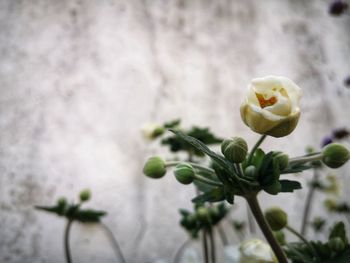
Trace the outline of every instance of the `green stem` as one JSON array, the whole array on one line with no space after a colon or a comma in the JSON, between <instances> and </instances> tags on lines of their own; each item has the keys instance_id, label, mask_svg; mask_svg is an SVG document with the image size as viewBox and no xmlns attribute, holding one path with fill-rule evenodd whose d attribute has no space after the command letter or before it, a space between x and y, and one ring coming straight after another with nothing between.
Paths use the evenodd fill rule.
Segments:
<instances>
[{"instance_id":1,"label":"green stem","mask_svg":"<svg viewBox=\"0 0 350 263\"><path fill-rule=\"evenodd\" d=\"M268 136L266 135L262 135L258 141L256 143L249 154L247 164L250 165L255 152L265 139Z\"/></svg>"},{"instance_id":2,"label":"green stem","mask_svg":"<svg viewBox=\"0 0 350 263\"><path fill-rule=\"evenodd\" d=\"M299 233L293 228L291 226L287 225L288 226L284 227L296 236L302 241L306 244L313 253L315 257L319 259L319 256L316 251L310 243Z\"/></svg>"},{"instance_id":3,"label":"green stem","mask_svg":"<svg viewBox=\"0 0 350 263\"><path fill-rule=\"evenodd\" d=\"M303 156L292 158L289 161L289 165L297 164L301 164L314 161L320 161L318 160L322 159L322 153L315 153L315 154Z\"/></svg>"},{"instance_id":4,"label":"green stem","mask_svg":"<svg viewBox=\"0 0 350 263\"><path fill-rule=\"evenodd\" d=\"M215 238L214 231L212 227L211 226L208 230L210 245L211 262L212 263L216 263L216 253Z\"/></svg>"},{"instance_id":5,"label":"green stem","mask_svg":"<svg viewBox=\"0 0 350 263\"><path fill-rule=\"evenodd\" d=\"M194 168L211 174L215 174L215 171L212 169L195 163L191 162L175 161L168 161L167 163L166 161L165 167L170 167L175 166L179 164L185 163L189 164Z\"/></svg>"},{"instance_id":6,"label":"green stem","mask_svg":"<svg viewBox=\"0 0 350 263\"><path fill-rule=\"evenodd\" d=\"M312 205L313 198L315 191L315 187L313 183L314 181L318 179L319 175L317 169L315 167L313 177L311 181L311 183L309 187L307 196L303 213L302 225L301 226L301 235L303 235L304 236L306 234L307 226Z\"/></svg>"},{"instance_id":7,"label":"green stem","mask_svg":"<svg viewBox=\"0 0 350 263\"><path fill-rule=\"evenodd\" d=\"M282 249L278 243L271 230L262 212L256 195L252 195L254 196L245 197L253 214L260 228L269 244L270 244L271 248L275 254L276 258L277 258L279 263L288 263L287 259Z\"/></svg>"},{"instance_id":8,"label":"green stem","mask_svg":"<svg viewBox=\"0 0 350 263\"><path fill-rule=\"evenodd\" d=\"M194 179L195 179L201 182L214 186L223 187L223 184L212 180L201 176L197 174L194 174Z\"/></svg>"},{"instance_id":9,"label":"green stem","mask_svg":"<svg viewBox=\"0 0 350 263\"><path fill-rule=\"evenodd\" d=\"M209 263L208 246L207 240L207 236L206 229L203 229L202 243L203 247L203 251L204 263Z\"/></svg>"},{"instance_id":10,"label":"green stem","mask_svg":"<svg viewBox=\"0 0 350 263\"><path fill-rule=\"evenodd\" d=\"M72 259L71 254L69 243L69 236L71 228L73 221L72 219L69 219L66 225L64 235L64 240L65 254L67 263L72 263Z\"/></svg>"},{"instance_id":11,"label":"green stem","mask_svg":"<svg viewBox=\"0 0 350 263\"><path fill-rule=\"evenodd\" d=\"M107 225L103 223L101 223L101 227L102 226L104 230L107 235L107 236L111 243L115 252L115 253L119 259L118 263L119 262L126 263L126 261L121 250L117 240L114 235L113 233Z\"/></svg>"}]
</instances>

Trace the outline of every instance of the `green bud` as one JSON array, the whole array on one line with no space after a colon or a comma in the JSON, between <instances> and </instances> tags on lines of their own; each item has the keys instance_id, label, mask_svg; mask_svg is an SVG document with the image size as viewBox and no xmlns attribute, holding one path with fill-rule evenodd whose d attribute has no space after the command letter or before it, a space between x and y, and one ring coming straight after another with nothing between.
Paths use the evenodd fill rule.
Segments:
<instances>
[{"instance_id":1,"label":"green bud","mask_svg":"<svg viewBox=\"0 0 350 263\"><path fill-rule=\"evenodd\" d=\"M278 162L280 170L281 171L282 171L286 168L287 168L289 161L289 156L286 154L282 152L275 152L275 154L274 159Z\"/></svg>"},{"instance_id":2,"label":"green bud","mask_svg":"<svg viewBox=\"0 0 350 263\"><path fill-rule=\"evenodd\" d=\"M209 222L209 216L210 216L207 208L203 206L199 207L196 211L196 215L198 219L202 222L207 223Z\"/></svg>"},{"instance_id":3,"label":"green bud","mask_svg":"<svg viewBox=\"0 0 350 263\"><path fill-rule=\"evenodd\" d=\"M88 201L91 197L91 193L89 189L87 189L82 191L81 191L79 195L80 201L83 202Z\"/></svg>"},{"instance_id":4,"label":"green bud","mask_svg":"<svg viewBox=\"0 0 350 263\"><path fill-rule=\"evenodd\" d=\"M246 167L244 171L244 173L245 177L246 177L251 180L256 180L257 178L257 170L255 166L251 165L247 167Z\"/></svg>"},{"instance_id":5,"label":"green bud","mask_svg":"<svg viewBox=\"0 0 350 263\"><path fill-rule=\"evenodd\" d=\"M336 252L340 252L344 250L345 246L345 244L341 238L339 237L334 237L336 238L331 238L328 243L328 244L331 249L332 250Z\"/></svg>"},{"instance_id":6,"label":"green bud","mask_svg":"<svg viewBox=\"0 0 350 263\"><path fill-rule=\"evenodd\" d=\"M283 246L284 244L285 246L286 242L285 235L283 231L276 231L273 233L279 244Z\"/></svg>"},{"instance_id":7,"label":"green bud","mask_svg":"<svg viewBox=\"0 0 350 263\"><path fill-rule=\"evenodd\" d=\"M193 167L190 164L184 163L180 164L178 164L175 168L174 173L177 180L178 181L183 184L188 185L186 184L190 184L193 182L195 174Z\"/></svg>"},{"instance_id":8,"label":"green bud","mask_svg":"<svg viewBox=\"0 0 350 263\"><path fill-rule=\"evenodd\" d=\"M143 172L146 176L157 179L163 177L166 173L166 169L164 160L157 156L156 156L148 159L145 165L144 164Z\"/></svg>"},{"instance_id":9,"label":"green bud","mask_svg":"<svg viewBox=\"0 0 350 263\"><path fill-rule=\"evenodd\" d=\"M66 198L62 197L58 199L57 202L57 206L62 208L66 207L67 203L67 202Z\"/></svg>"},{"instance_id":10,"label":"green bud","mask_svg":"<svg viewBox=\"0 0 350 263\"><path fill-rule=\"evenodd\" d=\"M337 202L333 199L326 199L324 202L325 207L330 211L335 211L337 208Z\"/></svg>"},{"instance_id":11,"label":"green bud","mask_svg":"<svg viewBox=\"0 0 350 263\"><path fill-rule=\"evenodd\" d=\"M322 152L323 156L322 160L324 164L331 168L337 168L341 166L347 162L350 158L350 153L348 149L344 146L341 144L335 143L331 143L324 147Z\"/></svg>"},{"instance_id":12,"label":"green bud","mask_svg":"<svg viewBox=\"0 0 350 263\"><path fill-rule=\"evenodd\" d=\"M240 163L244 161L246 157L248 151L248 147L246 141L242 138L238 137L234 137L229 139L224 140L222 144L221 145L221 150L223 154L226 158L227 159L235 163Z\"/></svg>"},{"instance_id":13,"label":"green bud","mask_svg":"<svg viewBox=\"0 0 350 263\"><path fill-rule=\"evenodd\" d=\"M273 207L265 211L265 217L268 223L273 231L278 231L282 229L286 226L288 222L288 218L287 215L281 208L277 207Z\"/></svg>"}]
</instances>

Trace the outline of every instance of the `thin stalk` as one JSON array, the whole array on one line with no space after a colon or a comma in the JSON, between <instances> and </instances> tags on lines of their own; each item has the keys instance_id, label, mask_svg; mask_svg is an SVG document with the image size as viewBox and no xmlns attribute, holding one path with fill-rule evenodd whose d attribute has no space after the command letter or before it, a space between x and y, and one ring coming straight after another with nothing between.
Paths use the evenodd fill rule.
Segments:
<instances>
[{"instance_id":1,"label":"thin stalk","mask_svg":"<svg viewBox=\"0 0 350 263\"><path fill-rule=\"evenodd\" d=\"M211 263L216 263L216 252L215 239L215 235L214 230L211 226L208 230L210 245L210 251L211 259Z\"/></svg>"},{"instance_id":2,"label":"thin stalk","mask_svg":"<svg viewBox=\"0 0 350 263\"><path fill-rule=\"evenodd\" d=\"M299 233L293 228L290 226L288 225L284 227L296 236L302 241L306 244L313 253L315 257L319 259L319 256L316 251L310 243Z\"/></svg>"},{"instance_id":3,"label":"thin stalk","mask_svg":"<svg viewBox=\"0 0 350 263\"><path fill-rule=\"evenodd\" d=\"M201 182L214 186L222 187L223 186L222 183L217 182L207 178L201 176L197 174L194 174L194 179L195 179Z\"/></svg>"},{"instance_id":4,"label":"thin stalk","mask_svg":"<svg viewBox=\"0 0 350 263\"><path fill-rule=\"evenodd\" d=\"M213 169L200 165L196 163L191 162L177 161L169 161L165 163L165 167L170 167L175 166L179 164L184 163L190 164L193 168L207 172L211 174L215 174L215 171Z\"/></svg>"},{"instance_id":5,"label":"thin stalk","mask_svg":"<svg viewBox=\"0 0 350 263\"><path fill-rule=\"evenodd\" d=\"M305 205L303 213L303 216L301 228L301 235L306 235L307 227L306 227L308 223L313 201L314 194L316 189L313 183L311 183L310 187L309 186L308 193L306 199ZM316 169L315 167L313 176L311 182L315 182L318 178L319 176L317 168Z\"/></svg>"},{"instance_id":6,"label":"thin stalk","mask_svg":"<svg viewBox=\"0 0 350 263\"><path fill-rule=\"evenodd\" d=\"M64 240L65 254L67 263L72 263L71 250L70 252L69 237L71 228L73 221L74 220L69 219L67 222L65 229L64 236Z\"/></svg>"},{"instance_id":7,"label":"thin stalk","mask_svg":"<svg viewBox=\"0 0 350 263\"><path fill-rule=\"evenodd\" d=\"M204 263L209 263L208 246L207 240L207 236L206 229L203 229L202 234L203 232L202 238L203 254L204 259Z\"/></svg>"},{"instance_id":8,"label":"thin stalk","mask_svg":"<svg viewBox=\"0 0 350 263\"><path fill-rule=\"evenodd\" d=\"M218 224L217 227L219 235L223 245L226 246L229 244L228 239L223 229L222 228L221 224Z\"/></svg>"},{"instance_id":9,"label":"thin stalk","mask_svg":"<svg viewBox=\"0 0 350 263\"><path fill-rule=\"evenodd\" d=\"M262 135L255 145L254 146L249 154L247 164L249 165L251 163L253 156L255 152L265 139L268 136L266 135Z\"/></svg>"},{"instance_id":10,"label":"thin stalk","mask_svg":"<svg viewBox=\"0 0 350 263\"><path fill-rule=\"evenodd\" d=\"M174 261L172 262L176 263L179 263L183 254L184 250L189 244L191 242L190 238L189 240L186 240L178 249L175 254Z\"/></svg>"},{"instance_id":11,"label":"thin stalk","mask_svg":"<svg viewBox=\"0 0 350 263\"><path fill-rule=\"evenodd\" d=\"M254 196L245 197L253 214L260 228L269 244L270 244L271 248L275 254L276 258L277 258L279 263L288 263L287 259L282 249L278 243L271 230L267 222L266 221L262 212L256 195L252 195Z\"/></svg>"},{"instance_id":12,"label":"thin stalk","mask_svg":"<svg viewBox=\"0 0 350 263\"><path fill-rule=\"evenodd\" d=\"M114 235L113 233L107 225L103 223L100 223L108 238L112 246L115 253L119 260L117 261L119 262L126 263L126 261L123 255L122 250L121 250L117 240Z\"/></svg>"},{"instance_id":13,"label":"thin stalk","mask_svg":"<svg viewBox=\"0 0 350 263\"><path fill-rule=\"evenodd\" d=\"M248 224L250 234L256 234L256 228L254 222L254 217L251 210L249 209L249 205L245 208L247 208L247 212Z\"/></svg>"},{"instance_id":14,"label":"thin stalk","mask_svg":"<svg viewBox=\"0 0 350 263\"><path fill-rule=\"evenodd\" d=\"M314 161L318 161L318 160L322 159L322 153L314 153L316 154L302 156L293 158L292 157L289 161L289 165L297 164L301 164Z\"/></svg>"}]
</instances>

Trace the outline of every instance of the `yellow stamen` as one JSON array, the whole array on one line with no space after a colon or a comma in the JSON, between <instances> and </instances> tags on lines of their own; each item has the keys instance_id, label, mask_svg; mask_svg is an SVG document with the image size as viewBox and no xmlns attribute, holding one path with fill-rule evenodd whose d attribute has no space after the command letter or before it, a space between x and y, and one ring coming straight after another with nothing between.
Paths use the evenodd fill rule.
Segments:
<instances>
[{"instance_id":1,"label":"yellow stamen","mask_svg":"<svg viewBox=\"0 0 350 263\"><path fill-rule=\"evenodd\" d=\"M261 107L261 108L265 108L265 107L274 105L277 101L276 97L273 96L267 99L265 99L265 98L262 94L256 93L257 98Z\"/></svg>"}]
</instances>

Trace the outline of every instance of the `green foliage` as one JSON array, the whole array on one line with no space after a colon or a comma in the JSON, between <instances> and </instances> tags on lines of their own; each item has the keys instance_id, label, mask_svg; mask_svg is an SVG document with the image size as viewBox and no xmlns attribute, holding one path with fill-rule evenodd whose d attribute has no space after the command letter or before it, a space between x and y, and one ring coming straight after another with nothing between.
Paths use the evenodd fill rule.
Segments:
<instances>
[{"instance_id":1,"label":"green foliage","mask_svg":"<svg viewBox=\"0 0 350 263\"><path fill-rule=\"evenodd\" d=\"M311 226L315 232L321 232L323 230L326 223L326 220L320 217L316 217L316 219L315 217L311 223Z\"/></svg>"},{"instance_id":2,"label":"green foliage","mask_svg":"<svg viewBox=\"0 0 350 263\"><path fill-rule=\"evenodd\" d=\"M344 223L338 221L332 228L330 232L328 242L314 241L309 242L320 258L316 259L313 255L311 248L307 246L303 243L289 243L286 247L285 251L287 255L292 261L294 263L346 263L350 262L350 246L347 239L345 229Z\"/></svg>"},{"instance_id":3,"label":"green foliage","mask_svg":"<svg viewBox=\"0 0 350 263\"><path fill-rule=\"evenodd\" d=\"M105 216L107 213L104 211L95 210L91 209L81 209L81 203L76 204L74 203L68 203L65 198L61 198L57 200L56 205L50 206L35 206L35 208L39 210L44 211L55 214L59 216L67 218L69 220L78 221L84 223L95 223L100 221L101 217ZM85 193L83 195L87 192L89 192L89 198L91 194L90 191L86 190L79 194L79 198L82 199L81 202L86 202L86 196L81 197L81 193Z\"/></svg>"},{"instance_id":4,"label":"green foliage","mask_svg":"<svg viewBox=\"0 0 350 263\"><path fill-rule=\"evenodd\" d=\"M190 234L192 238L197 238L199 233L203 229L208 229L218 224L227 214L229 210L223 203L213 206L208 207L201 205L197 205L194 213L184 209L180 209L179 211L181 215L180 225Z\"/></svg>"}]
</instances>

